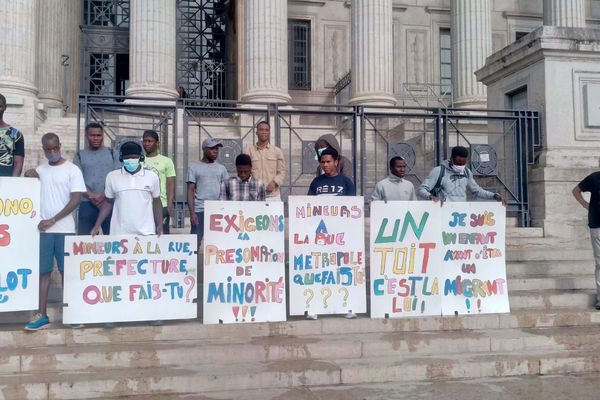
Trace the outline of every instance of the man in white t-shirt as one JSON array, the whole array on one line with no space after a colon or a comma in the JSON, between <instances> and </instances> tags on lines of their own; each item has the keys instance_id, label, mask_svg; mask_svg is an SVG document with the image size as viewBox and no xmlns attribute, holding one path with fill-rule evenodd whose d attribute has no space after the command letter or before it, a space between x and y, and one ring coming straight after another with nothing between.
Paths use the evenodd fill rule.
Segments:
<instances>
[{"instance_id":1,"label":"man in white t-shirt","mask_svg":"<svg viewBox=\"0 0 600 400\"><path fill-rule=\"evenodd\" d=\"M123 164L123 168L109 172L106 178L105 195L108 201L102 207L95 225L90 234L95 235L99 233L101 225L112 209L111 228L111 235L159 235L163 234L162 213L162 205L160 197L160 182L157 174L150 170L145 169L142 164L144 160L142 146L135 142L125 142L120 149L120 160Z\"/></svg>"},{"instance_id":2,"label":"man in white t-shirt","mask_svg":"<svg viewBox=\"0 0 600 400\"><path fill-rule=\"evenodd\" d=\"M48 327L50 322L47 313L47 301L51 275L55 258L62 277L64 270L64 251L65 235L76 233L74 220L72 213L80 204L82 194L86 192L86 188L82 174L78 167L61 157L61 144L58 136L53 133L46 133L42 138L42 146L48 162L26 172L24 176L39 178L41 185L40 210L41 220L37 226L40 232L40 286L39 311L25 327L28 332Z\"/></svg>"}]
</instances>

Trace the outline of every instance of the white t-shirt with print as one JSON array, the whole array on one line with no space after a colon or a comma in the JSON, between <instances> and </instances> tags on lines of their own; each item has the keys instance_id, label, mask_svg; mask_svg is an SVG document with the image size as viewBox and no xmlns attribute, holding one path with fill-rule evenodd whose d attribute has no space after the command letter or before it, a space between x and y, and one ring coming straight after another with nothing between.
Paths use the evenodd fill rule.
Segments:
<instances>
[{"instance_id":1,"label":"white t-shirt with print","mask_svg":"<svg viewBox=\"0 0 600 400\"><path fill-rule=\"evenodd\" d=\"M83 176L79 168L66 159L62 164L53 166L48 163L37 166L36 171L40 178L41 185L40 208L41 218L44 220L53 218L57 214L68 204L72 192L86 192ZM52 225L46 232L51 233L75 233L75 222L72 214L69 214Z\"/></svg>"},{"instance_id":2,"label":"white t-shirt with print","mask_svg":"<svg viewBox=\"0 0 600 400\"><path fill-rule=\"evenodd\" d=\"M128 234L151 235L156 233L153 210L153 198L160 198L160 182L157 174L152 171L141 168L136 174L130 174L122 168L121 169L112 171L107 175L105 187L105 194L107 198L114 199L114 204L110 230L111 234Z\"/></svg>"}]
</instances>

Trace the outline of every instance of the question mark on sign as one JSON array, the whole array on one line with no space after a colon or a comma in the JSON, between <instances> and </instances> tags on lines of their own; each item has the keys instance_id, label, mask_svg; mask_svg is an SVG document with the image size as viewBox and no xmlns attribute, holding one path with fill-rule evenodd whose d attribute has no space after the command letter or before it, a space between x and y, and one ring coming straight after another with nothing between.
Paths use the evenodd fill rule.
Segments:
<instances>
[{"instance_id":1,"label":"question mark on sign","mask_svg":"<svg viewBox=\"0 0 600 400\"><path fill-rule=\"evenodd\" d=\"M306 301L306 308L309 308L310 306L310 302L314 297L314 292L310 289L306 288L304 291L304 296L307 296L308 293L308 297Z\"/></svg>"},{"instance_id":2,"label":"question mark on sign","mask_svg":"<svg viewBox=\"0 0 600 400\"><path fill-rule=\"evenodd\" d=\"M189 287L186 293L186 302L190 302L190 296L189 298L190 293L195 286L195 278L191 276L186 276L184 279L184 283L188 285L189 285Z\"/></svg>"},{"instance_id":3,"label":"question mark on sign","mask_svg":"<svg viewBox=\"0 0 600 400\"><path fill-rule=\"evenodd\" d=\"M345 307L347 306L347 300L349 296L349 292L347 288L343 287L338 290L338 293L344 293L343 296L343 302L342 306Z\"/></svg>"},{"instance_id":4,"label":"question mark on sign","mask_svg":"<svg viewBox=\"0 0 600 400\"><path fill-rule=\"evenodd\" d=\"M332 294L331 289L330 289L326 287L321 289L321 293L323 296L324 309L328 307L327 301L331 295ZM325 294L326 293L328 294Z\"/></svg>"}]
</instances>

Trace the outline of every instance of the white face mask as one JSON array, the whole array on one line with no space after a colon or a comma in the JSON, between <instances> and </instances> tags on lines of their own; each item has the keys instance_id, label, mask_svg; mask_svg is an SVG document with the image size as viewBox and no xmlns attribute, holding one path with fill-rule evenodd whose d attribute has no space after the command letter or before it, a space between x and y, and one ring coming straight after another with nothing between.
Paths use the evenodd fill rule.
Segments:
<instances>
[{"instance_id":1,"label":"white face mask","mask_svg":"<svg viewBox=\"0 0 600 400\"><path fill-rule=\"evenodd\" d=\"M453 165L453 170L460 174L463 174L465 171L466 166L464 165L458 166L460 165Z\"/></svg>"}]
</instances>

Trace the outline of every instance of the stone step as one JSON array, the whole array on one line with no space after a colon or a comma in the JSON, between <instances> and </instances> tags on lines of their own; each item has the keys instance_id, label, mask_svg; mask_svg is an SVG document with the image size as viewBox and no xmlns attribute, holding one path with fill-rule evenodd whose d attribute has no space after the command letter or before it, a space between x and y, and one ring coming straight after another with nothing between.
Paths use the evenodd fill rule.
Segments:
<instances>
[{"instance_id":1,"label":"stone step","mask_svg":"<svg viewBox=\"0 0 600 400\"><path fill-rule=\"evenodd\" d=\"M552 261L565 261L569 262L574 261L586 261L593 260L593 255L591 248L571 249L550 248L536 249L512 248L506 248L506 258L507 262Z\"/></svg>"},{"instance_id":2,"label":"stone step","mask_svg":"<svg viewBox=\"0 0 600 400\"><path fill-rule=\"evenodd\" d=\"M550 277L557 275L583 275L587 276L594 273L595 267L593 258L578 260L554 260L522 261L508 261L506 267L508 276L515 277L545 276Z\"/></svg>"},{"instance_id":3,"label":"stone step","mask_svg":"<svg viewBox=\"0 0 600 400\"><path fill-rule=\"evenodd\" d=\"M595 289L595 278L593 274L582 275L555 275L551 276L541 275L536 276L534 275L528 277L516 276L517 277L508 276L508 281L509 295L512 291L533 290L550 290L559 289L566 290L589 289Z\"/></svg>"},{"instance_id":4,"label":"stone step","mask_svg":"<svg viewBox=\"0 0 600 400\"><path fill-rule=\"evenodd\" d=\"M600 340L600 331L594 326L572 328L544 328L525 331L518 329L433 332L409 332L292 336L279 336L259 338L229 338L177 341L163 341L93 344L5 349L0 360L0 374L19 373L101 370L120 368L147 368L173 366L190 368L203 365L216 365L232 363L256 363L291 360L330 359L354 359L387 357L395 354L399 360L417 355L446 355L466 353L519 352L534 349L548 349L553 351L575 349L597 344Z\"/></svg>"},{"instance_id":5,"label":"stone step","mask_svg":"<svg viewBox=\"0 0 600 400\"><path fill-rule=\"evenodd\" d=\"M279 400L283 399L296 400L362 400L367 399L372 400L409 399L413 398L426 399L438 398L442 400L453 399L473 400L490 399L516 400L520 399L537 400L555 400L591 398L597 392L600 374L596 373L587 374L551 375L532 375L442 380L406 383L394 382L352 385L347 384L326 386L304 386L296 388L264 388L252 390L237 390L231 388L223 392L149 395L126 397L132 400L140 399L149 400L211 400ZM105 400L117 399L112 397Z\"/></svg>"},{"instance_id":6,"label":"stone step","mask_svg":"<svg viewBox=\"0 0 600 400\"><path fill-rule=\"evenodd\" d=\"M375 334L406 332L422 332L475 330L532 329L562 327L583 327L600 323L600 312L590 308L555 308L548 310L515 310L506 314L490 314L455 316L435 316L394 319L372 319L362 316L354 320L348 320L340 317L324 316L315 322L296 318L286 322L219 325L203 325L196 320L165 322L165 325L156 327L141 323L132 323L120 325L113 329L107 329L100 325L89 325L82 329L70 329L57 322L53 322L49 328L32 333L22 331L23 324L16 325L0 324L0 349L51 346L75 346L85 344L93 345L159 341L163 342L205 340L217 338L237 339L250 337L255 339L278 336L278 337L321 335L334 336L348 334Z\"/></svg>"},{"instance_id":7,"label":"stone step","mask_svg":"<svg viewBox=\"0 0 600 400\"><path fill-rule=\"evenodd\" d=\"M437 380L577 373L592 373L600 371L600 356L597 351L586 349L575 351L560 351L549 353L542 350L532 350L516 353L463 354L447 356L421 356L400 358L394 355L372 359L353 359L278 361L248 364L206 365L183 368L167 367L116 369L104 371L87 371L58 373L8 374L0 375L0 392L7 398L30 399L88 399L135 395L146 395L195 393L227 390L233 386L238 390L348 384L363 384L393 382L429 382Z\"/></svg>"},{"instance_id":8,"label":"stone step","mask_svg":"<svg viewBox=\"0 0 600 400\"><path fill-rule=\"evenodd\" d=\"M592 307L595 303L596 295L595 290L548 290L532 291L528 290L522 291L513 291L509 289L509 299L511 310L520 309L551 309L555 307L562 307L585 308Z\"/></svg>"}]
</instances>

